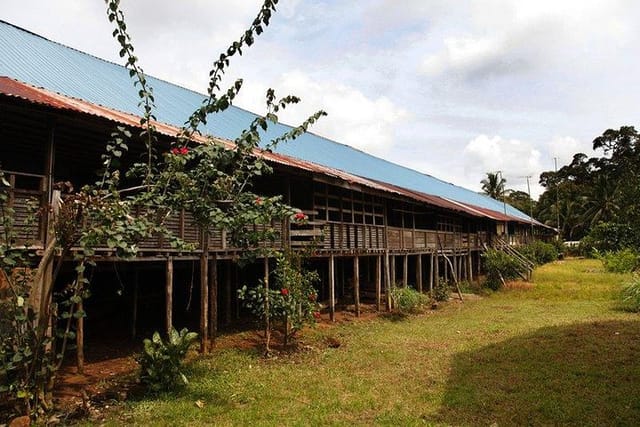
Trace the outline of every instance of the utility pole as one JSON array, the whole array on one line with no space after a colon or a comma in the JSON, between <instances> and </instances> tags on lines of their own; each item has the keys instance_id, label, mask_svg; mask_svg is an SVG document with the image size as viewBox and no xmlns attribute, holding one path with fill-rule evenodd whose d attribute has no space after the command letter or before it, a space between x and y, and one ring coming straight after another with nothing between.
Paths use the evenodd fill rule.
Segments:
<instances>
[{"instance_id":1,"label":"utility pole","mask_svg":"<svg viewBox=\"0 0 640 427\"><path fill-rule=\"evenodd\" d=\"M502 171L500 170L496 172L498 173L500 177L499 182L499 186L501 186L502 199L503 203L504 215L507 216L506 201L506 196L505 192L506 190L505 186L506 180L503 184L503 178ZM508 223L505 217L505 224L504 223L505 230L505 234L507 238L507 243L508 241Z\"/></svg>"},{"instance_id":2,"label":"utility pole","mask_svg":"<svg viewBox=\"0 0 640 427\"><path fill-rule=\"evenodd\" d=\"M533 241L534 228L533 225L533 201L531 197L530 186L530 181L529 181L531 177L530 175L526 176L525 176L527 184L528 193L529 199L529 206L531 233L531 237Z\"/></svg>"},{"instance_id":3,"label":"utility pole","mask_svg":"<svg viewBox=\"0 0 640 427\"><path fill-rule=\"evenodd\" d=\"M557 230L557 240L561 239L560 238L560 223L559 202L559 189L557 171L558 171L557 164L557 157L554 157L555 178L556 194L556 208Z\"/></svg>"}]
</instances>

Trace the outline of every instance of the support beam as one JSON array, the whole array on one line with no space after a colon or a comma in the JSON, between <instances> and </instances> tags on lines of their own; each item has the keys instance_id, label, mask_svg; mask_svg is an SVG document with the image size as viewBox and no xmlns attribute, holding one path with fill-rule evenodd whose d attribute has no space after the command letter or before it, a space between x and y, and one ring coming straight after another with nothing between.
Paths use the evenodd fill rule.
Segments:
<instances>
[{"instance_id":1,"label":"support beam","mask_svg":"<svg viewBox=\"0 0 640 427\"><path fill-rule=\"evenodd\" d=\"M435 275L435 271L434 258L435 258L433 253L431 253L430 256L430 261L429 282L429 291L432 296L433 294L434 281Z\"/></svg>"},{"instance_id":2,"label":"support beam","mask_svg":"<svg viewBox=\"0 0 640 427\"><path fill-rule=\"evenodd\" d=\"M391 288L391 283L390 260L390 256L388 252L389 251L385 251L384 261L385 281L385 293L386 307L387 311L391 311L391 296L390 292Z\"/></svg>"},{"instance_id":3,"label":"support beam","mask_svg":"<svg viewBox=\"0 0 640 427\"><path fill-rule=\"evenodd\" d=\"M215 345L215 341L217 336L218 304L218 285L217 262L217 257L215 252L209 262L209 286L210 290L209 295L209 335L211 342L211 346Z\"/></svg>"},{"instance_id":4,"label":"support beam","mask_svg":"<svg viewBox=\"0 0 640 427\"><path fill-rule=\"evenodd\" d=\"M209 286L208 279L208 273L209 255L208 250L209 244L209 236L206 231L202 233L202 252L200 262L200 334L201 341L200 352L205 353L209 350L208 327L208 319L209 315L208 310L209 294L208 290Z\"/></svg>"},{"instance_id":5,"label":"support beam","mask_svg":"<svg viewBox=\"0 0 640 427\"><path fill-rule=\"evenodd\" d=\"M389 267L390 271L390 284L389 291L396 283L396 265L395 261L396 259L395 255L390 255L390 263Z\"/></svg>"},{"instance_id":6,"label":"support beam","mask_svg":"<svg viewBox=\"0 0 640 427\"><path fill-rule=\"evenodd\" d=\"M82 314L77 318L76 323L76 358L77 370L79 374L84 374L84 329L83 298L81 297L77 305L77 312ZM84 275L81 271L78 274L78 280L76 285L80 288L84 288Z\"/></svg>"},{"instance_id":7,"label":"support beam","mask_svg":"<svg viewBox=\"0 0 640 427\"><path fill-rule=\"evenodd\" d=\"M382 276L382 256L376 256L375 271L375 281L376 303L376 310L379 311L381 310L381 298Z\"/></svg>"},{"instance_id":8,"label":"support beam","mask_svg":"<svg viewBox=\"0 0 640 427\"><path fill-rule=\"evenodd\" d=\"M408 255L405 254L403 257L403 286L404 288L408 287Z\"/></svg>"},{"instance_id":9,"label":"support beam","mask_svg":"<svg viewBox=\"0 0 640 427\"><path fill-rule=\"evenodd\" d=\"M437 287L439 286L440 278L440 267L439 269L440 262L440 258L439 253L436 253L435 258L435 287Z\"/></svg>"},{"instance_id":10,"label":"support beam","mask_svg":"<svg viewBox=\"0 0 640 427\"><path fill-rule=\"evenodd\" d=\"M263 280L265 291L265 313L269 313L270 308L269 305L270 304L269 297L269 259L265 256L263 263ZM270 350L271 328L269 316L265 316L265 352L268 354Z\"/></svg>"},{"instance_id":11,"label":"support beam","mask_svg":"<svg viewBox=\"0 0 640 427\"><path fill-rule=\"evenodd\" d=\"M422 293L423 291L423 280L422 259L422 255L418 254L416 258L416 288L418 292Z\"/></svg>"},{"instance_id":12,"label":"support beam","mask_svg":"<svg viewBox=\"0 0 640 427\"><path fill-rule=\"evenodd\" d=\"M174 271L173 258L168 256L166 263L166 267L165 271L166 275L165 284L165 330L168 337L173 327L172 319L173 307L173 281ZM136 280L135 288L137 293L137 287L138 285ZM136 306L137 304L137 295L136 296Z\"/></svg>"},{"instance_id":13,"label":"support beam","mask_svg":"<svg viewBox=\"0 0 640 427\"><path fill-rule=\"evenodd\" d=\"M353 277L354 299L356 316L359 317L360 315L360 281L359 274L360 276L359 269L359 257L356 255L353 260Z\"/></svg>"},{"instance_id":14,"label":"support beam","mask_svg":"<svg viewBox=\"0 0 640 427\"><path fill-rule=\"evenodd\" d=\"M329 268L328 266L329 274L329 299L330 319L332 322L335 321L335 259L333 253L329 257Z\"/></svg>"}]
</instances>

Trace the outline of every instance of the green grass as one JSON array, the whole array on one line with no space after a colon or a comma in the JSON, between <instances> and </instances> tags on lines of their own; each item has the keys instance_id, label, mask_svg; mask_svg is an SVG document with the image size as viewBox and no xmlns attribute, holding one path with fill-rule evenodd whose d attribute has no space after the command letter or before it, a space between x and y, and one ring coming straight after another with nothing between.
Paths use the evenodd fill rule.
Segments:
<instances>
[{"instance_id":1,"label":"green grass","mask_svg":"<svg viewBox=\"0 0 640 427\"><path fill-rule=\"evenodd\" d=\"M327 425L375 424L388 425L559 425L637 425L640 419L640 317L620 310L615 299L628 276L603 272L600 261L568 260L541 267L534 273L534 285L521 285L462 304L453 301L435 312L394 321L384 318L315 329L304 334L305 351L265 361L255 350L221 350L192 362L190 368L191 384L181 393L134 401L109 414L107 425ZM328 335L343 344L338 348L330 348L324 343ZM204 401L204 408L196 406L198 400Z\"/></svg>"}]
</instances>

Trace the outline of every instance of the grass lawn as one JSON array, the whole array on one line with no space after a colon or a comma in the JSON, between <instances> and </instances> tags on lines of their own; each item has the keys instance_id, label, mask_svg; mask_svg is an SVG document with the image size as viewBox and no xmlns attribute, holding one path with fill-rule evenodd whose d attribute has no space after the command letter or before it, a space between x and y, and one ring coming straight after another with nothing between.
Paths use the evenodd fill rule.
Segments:
<instances>
[{"instance_id":1,"label":"grass lawn","mask_svg":"<svg viewBox=\"0 0 640 427\"><path fill-rule=\"evenodd\" d=\"M568 425L640 425L640 315L618 310L615 298L627 276L604 273L599 262L591 260L567 260L545 266L535 271L533 284L517 283L509 289L463 303L451 302L436 311L404 319L379 318L314 329L304 334L304 351L268 360L261 358L257 350L224 349L192 362L189 369L191 384L179 394L134 401L109 414L107 425L135 424L140 425L319 425L381 424L386 425ZM338 349L326 345L327 337L340 342Z\"/></svg>"}]
</instances>

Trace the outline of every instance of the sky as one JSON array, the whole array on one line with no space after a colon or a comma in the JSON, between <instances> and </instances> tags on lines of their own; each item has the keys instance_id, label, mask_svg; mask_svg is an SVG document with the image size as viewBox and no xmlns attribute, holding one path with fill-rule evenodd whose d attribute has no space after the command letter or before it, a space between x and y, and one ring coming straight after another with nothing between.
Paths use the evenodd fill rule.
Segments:
<instances>
[{"instance_id":1,"label":"sky","mask_svg":"<svg viewBox=\"0 0 640 427\"><path fill-rule=\"evenodd\" d=\"M243 56L233 61L224 81L229 87L237 77L245 81L236 105L258 113L264 113L264 94L270 86L280 95L295 94L303 100L279 118L294 126L319 108L329 112L311 131L323 136L478 192L486 172L502 171L508 188L527 191L526 176L530 177L532 197L536 198L542 190L537 181L541 172L569 163L577 151L592 155L591 142L606 129L635 124L640 116L640 2L633 0L457 0L280 0L271 24ZM136 52L146 73L197 91L205 92L212 61L248 27L259 9L261 0L121 0ZM1 0L0 18L48 38L114 62L121 63L102 0Z\"/></svg>"}]
</instances>

